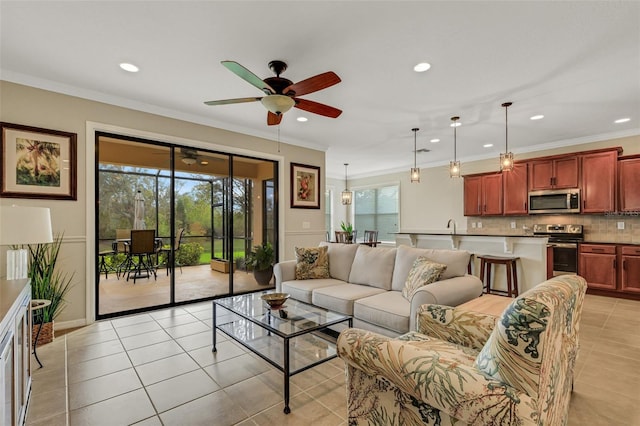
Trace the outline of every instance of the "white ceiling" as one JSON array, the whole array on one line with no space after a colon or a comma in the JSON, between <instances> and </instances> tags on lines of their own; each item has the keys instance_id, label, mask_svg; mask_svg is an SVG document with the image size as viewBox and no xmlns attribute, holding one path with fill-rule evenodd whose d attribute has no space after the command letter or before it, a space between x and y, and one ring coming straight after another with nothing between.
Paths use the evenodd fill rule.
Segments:
<instances>
[{"instance_id":1,"label":"white ceiling","mask_svg":"<svg viewBox=\"0 0 640 426\"><path fill-rule=\"evenodd\" d=\"M505 144L504 101L514 102L509 111L509 146L516 154L544 148L640 133L640 1L519 2L515 1L313 2L225 1L34 2L0 1L1 79L277 140L277 128L266 126L266 111L260 102L209 107L203 101L261 95L260 91L224 68L220 60L236 60L262 78L272 76L267 64L272 59L284 60L290 67L282 76L296 82L331 69L343 79L340 84L302 97L343 109L342 116L333 120L293 109L281 120L281 141L326 150L327 175L344 177L344 163L348 161L350 178L408 169L413 163L413 127L419 127L417 146L432 151L418 155L419 167L447 164L453 158L453 131L449 126L451 116L460 115L462 124L458 129L458 157L462 160L497 157ZM141 67L137 74L124 73L117 65L125 60ZM433 65L427 73L415 73L412 66L425 60ZM631 117L628 123L614 125L615 118ZM530 121L533 114L545 114L544 120ZM305 124L295 120L300 114L310 118ZM429 143L432 138L441 138L441 143ZM493 148L483 148L484 143L494 143Z\"/></svg>"}]
</instances>

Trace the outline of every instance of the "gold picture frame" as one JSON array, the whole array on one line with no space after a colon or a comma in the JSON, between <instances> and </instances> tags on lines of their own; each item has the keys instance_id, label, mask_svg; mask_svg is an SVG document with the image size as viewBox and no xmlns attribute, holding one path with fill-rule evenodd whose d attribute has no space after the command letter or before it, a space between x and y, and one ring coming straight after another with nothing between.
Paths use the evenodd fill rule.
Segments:
<instances>
[{"instance_id":1,"label":"gold picture frame","mask_svg":"<svg viewBox=\"0 0 640 426\"><path fill-rule=\"evenodd\" d=\"M320 167L295 163L291 163L291 208L320 209Z\"/></svg>"},{"instance_id":2,"label":"gold picture frame","mask_svg":"<svg viewBox=\"0 0 640 426\"><path fill-rule=\"evenodd\" d=\"M0 121L2 162L0 160L0 197L14 198L77 200L77 134L73 133L8 123Z\"/></svg>"}]
</instances>

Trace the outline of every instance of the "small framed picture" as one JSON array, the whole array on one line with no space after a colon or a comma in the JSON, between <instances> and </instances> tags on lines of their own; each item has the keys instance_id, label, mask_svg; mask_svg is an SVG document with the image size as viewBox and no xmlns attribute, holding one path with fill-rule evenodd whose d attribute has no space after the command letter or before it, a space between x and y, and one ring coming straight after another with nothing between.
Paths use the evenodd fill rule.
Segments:
<instances>
[{"instance_id":1,"label":"small framed picture","mask_svg":"<svg viewBox=\"0 0 640 426\"><path fill-rule=\"evenodd\" d=\"M7 123L1 122L2 160L0 164L0 197L15 198L77 200L77 134L66 132Z\"/></svg>"},{"instance_id":2,"label":"small framed picture","mask_svg":"<svg viewBox=\"0 0 640 426\"><path fill-rule=\"evenodd\" d=\"M299 208L320 209L320 167L291 163L291 208Z\"/></svg>"}]
</instances>

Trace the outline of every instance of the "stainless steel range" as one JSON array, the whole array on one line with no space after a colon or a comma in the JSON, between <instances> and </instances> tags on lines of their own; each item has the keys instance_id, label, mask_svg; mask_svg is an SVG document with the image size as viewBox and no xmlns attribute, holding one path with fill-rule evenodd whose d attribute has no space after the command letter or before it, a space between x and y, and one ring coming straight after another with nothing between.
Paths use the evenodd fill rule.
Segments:
<instances>
[{"instance_id":1,"label":"stainless steel range","mask_svg":"<svg viewBox=\"0 0 640 426\"><path fill-rule=\"evenodd\" d=\"M583 225L544 224L536 224L533 228L533 235L548 236L547 255L548 269L548 275L555 276L566 274L577 274L578 270L578 244L584 240Z\"/></svg>"}]
</instances>

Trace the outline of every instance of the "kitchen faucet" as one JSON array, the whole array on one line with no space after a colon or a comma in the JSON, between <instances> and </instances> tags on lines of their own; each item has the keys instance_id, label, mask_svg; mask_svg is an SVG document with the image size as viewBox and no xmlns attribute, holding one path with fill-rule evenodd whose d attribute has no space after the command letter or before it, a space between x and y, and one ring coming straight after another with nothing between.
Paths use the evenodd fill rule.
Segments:
<instances>
[{"instance_id":1,"label":"kitchen faucet","mask_svg":"<svg viewBox=\"0 0 640 426\"><path fill-rule=\"evenodd\" d=\"M447 223L447 229L449 229L450 228L452 223L453 223L453 230L452 234L455 235L456 233L456 221L453 219L449 219Z\"/></svg>"}]
</instances>

